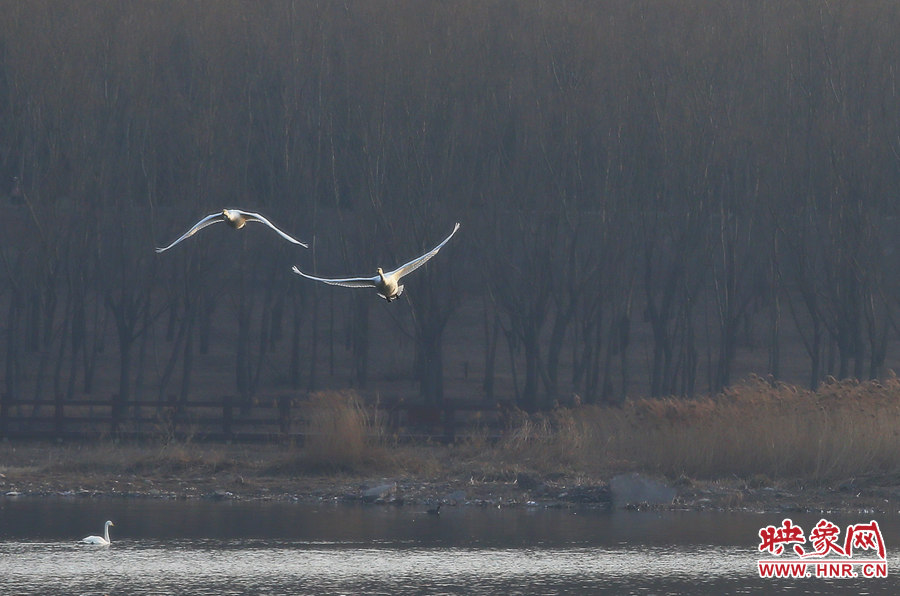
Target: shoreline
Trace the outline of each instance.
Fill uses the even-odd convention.
[[[291,452],[275,446],[240,447],[228,445],[167,448],[174,452],[163,456],[158,449],[107,446],[9,445],[0,446],[0,498],[52,498],[149,499],[317,503],[328,502],[363,503],[375,506],[431,507],[440,502],[446,506],[511,507],[656,511],[721,511],[767,513],[837,513],[894,514],[900,512],[900,485],[897,478],[889,475],[855,478],[829,484],[806,484],[796,481],[771,481],[766,478],[701,480],[681,477],[673,481],[634,469],[588,475],[572,471],[550,474],[528,469],[484,471],[485,462],[461,458],[451,466],[424,472],[381,469],[323,473],[294,473]]]

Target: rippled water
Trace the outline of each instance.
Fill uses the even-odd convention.
[[[552,594],[575,593],[644,594],[746,594],[784,592],[800,594],[896,594],[900,588],[896,572],[900,563],[893,545],[900,544],[900,526],[896,517],[879,519],[888,549],[889,578],[862,580],[771,580],[758,578],[756,566],[759,527],[780,523],[783,516],[743,514],[567,511],[536,509],[445,508],[439,518],[412,507],[161,501],[120,501],[80,499],[0,499],[0,594]],[[106,518],[115,520],[110,548],[77,545],[80,536],[99,533]],[[827,519],[842,526],[876,517],[832,517]],[[797,516],[792,520],[811,528],[821,516]]]

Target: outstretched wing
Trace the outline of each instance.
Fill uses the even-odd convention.
[[[177,244],[183,240],[193,235],[200,230],[219,221],[223,221],[221,212],[209,215],[202,219],[180,237],[169,245],[163,248],[157,248],[155,249],[157,253],[161,253]]]
[[[330,279],[317,277],[309,275],[301,271],[295,266],[292,269],[294,273],[312,280],[332,285],[357,288],[376,287],[379,280],[378,276],[367,278],[360,277],[356,278]]]
[[[295,244],[301,245],[305,248],[309,248],[307,244],[295,239],[278,228],[262,215],[258,213],[247,212],[236,210],[244,216],[249,221],[257,221],[266,225],[275,231],[285,239]]]
[[[403,265],[386,275],[387,276],[394,276],[398,279],[410,273],[424,264],[435,255],[449,241],[461,225],[457,222],[453,230],[448,237],[435,247],[428,252]]]

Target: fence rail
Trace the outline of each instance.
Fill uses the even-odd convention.
[[[121,404],[114,395],[107,399],[92,398],[61,400],[10,399],[5,394],[0,397],[0,439],[42,439],[85,440],[99,437],[126,439],[155,439],[164,438],[218,441],[266,442],[289,441],[302,442],[305,434],[307,400],[283,396],[255,398],[250,405],[230,395],[218,400],[201,400],[185,402],[139,400]],[[422,438],[451,442],[475,427],[493,434],[499,433],[511,405],[504,403],[486,404],[482,402],[448,402],[441,406],[427,406],[397,401],[372,404],[372,409],[380,414],[388,430],[399,440]]]

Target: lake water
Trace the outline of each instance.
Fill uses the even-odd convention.
[[[246,595],[319,594],[726,594],[788,593],[793,594],[899,594],[900,517],[896,515],[827,515],[565,510],[526,508],[443,507],[440,516],[427,515],[423,508],[364,505],[59,498],[0,498],[0,594],[154,594]],[[878,520],[887,549],[888,577],[866,579],[761,579],[757,567],[760,527],[779,524],[787,516],[808,533],[822,517],[840,526]],[[75,542],[87,534],[101,534],[104,520],[113,519],[110,548],[80,545]]]

